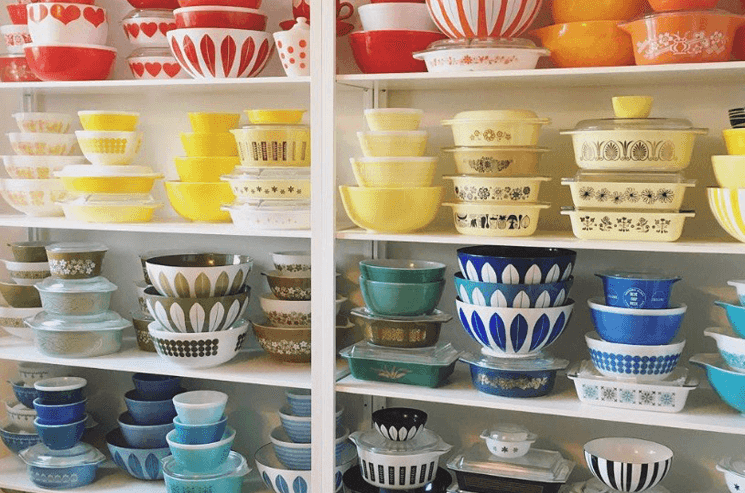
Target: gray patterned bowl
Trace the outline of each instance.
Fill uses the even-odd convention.
[[[178,366],[189,368],[212,368],[223,364],[232,359],[242,348],[250,324],[249,320],[238,320],[230,329],[211,333],[180,333],[167,331],[156,321],[152,322],[148,327],[151,339],[160,357]]]
[[[145,449],[131,447],[126,442],[119,427],[106,434],[106,442],[114,463],[121,469],[137,479],[146,480],[163,480],[163,474],[160,461],[171,453],[169,447]]]
[[[285,273],[283,274],[276,270],[266,273],[262,273],[267,279],[268,284],[275,297],[280,300],[301,301],[306,301],[311,299],[311,280],[310,271],[294,273]]]
[[[243,314],[248,304],[250,296],[250,286],[244,286],[238,294],[208,298],[177,298],[161,296],[153,286],[146,288],[144,294],[148,310],[153,318],[167,331],[188,333],[211,332],[226,330]]]
[[[244,255],[209,253],[182,254],[153,257],[145,260],[148,277],[155,288],[164,296],[175,298],[209,298],[237,294],[244,286],[253,265],[253,259]]]

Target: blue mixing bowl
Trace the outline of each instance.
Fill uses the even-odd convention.
[[[125,412],[119,416],[118,422],[125,440],[132,448],[162,448],[167,446],[166,437],[167,433],[173,430],[174,426],[172,421],[164,424],[152,425],[142,425],[135,422],[130,414]]]
[[[41,442],[39,435],[35,433],[31,433],[20,430],[15,424],[10,424],[0,428],[0,437],[7,448],[16,454],[23,450],[28,448]]]
[[[61,404],[78,402],[84,399],[83,390],[87,384],[86,379],[79,377],[57,377],[37,381],[33,384],[38,394],[39,401],[45,404]]]
[[[206,444],[194,445],[179,443],[176,438],[176,430],[169,432],[166,436],[167,443],[175,460],[190,472],[197,473],[202,473],[209,472],[218,468],[227,460],[237,432],[232,427],[227,427],[220,441]]]
[[[142,373],[135,373],[132,378],[135,388],[143,400],[161,401],[162,400],[170,399],[181,390],[180,386],[181,378],[172,376],[162,375],[157,375]]]
[[[719,354],[713,353],[707,354],[698,354],[690,358],[689,362],[700,366],[706,370],[707,377],[711,385],[724,402],[736,410],[741,413],[745,413],[745,373],[730,370],[726,363],[722,360]]]
[[[34,387],[29,387],[24,385],[23,381],[10,381],[14,393],[19,402],[20,402],[25,406],[31,409],[35,408],[34,407],[33,401],[38,397],[38,393]]]
[[[185,444],[194,445],[206,444],[219,441],[223,435],[225,431],[227,423],[227,417],[223,415],[220,421],[213,423],[195,425],[182,423],[178,417],[174,417],[173,421],[176,432],[174,436],[175,441]]]
[[[734,331],[741,337],[745,338],[745,306],[740,306],[734,305],[720,301],[715,301],[715,304],[725,309],[727,317]]]
[[[594,274],[602,279],[605,296],[605,302],[609,306],[644,309],[668,309],[672,285],[681,279],[679,276],[668,276],[660,274],[647,273],[619,272],[604,272]]]
[[[489,283],[474,281],[465,278],[461,272],[453,274],[456,290],[461,300],[470,304],[485,306],[514,307],[550,307],[564,304],[569,295],[574,279],[572,275],[566,280],[545,284],[513,284]]]
[[[568,249],[552,248],[536,248],[509,246],[484,245],[457,249],[457,255],[460,269],[465,278],[475,281],[508,284],[530,284],[549,283],[568,279],[576,262],[576,252]]]
[[[285,391],[285,395],[292,414],[295,416],[310,417],[311,415],[311,397],[310,390],[306,389],[290,389]]]
[[[160,461],[171,454],[169,447],[150,449],[143,449],[130,447],[125,441],[120,429],[116,428],[106,435],[106,442],[114,463],[121,469],[137,479],[146,480],[158,480],[163,479],[163,473]]]
[[[171,397],[164,400],[148,400],[143,398],[137,390],[131,390],[125,394],[124,398],[125,404],[131,416],[135,423],[143,425],[154,425],[170,423],[177,414]]]
[[[84,418],[87,400],[86,398],[78,402],[65,404],[43,404],[40,398],[36,398],[33,403],[40,423],[46,425],[58,425],[76,422]]]
[[[614,307],[603,304],[603,299],[599,298],[588,299],[588,303],[592,320],[598,334],[603,340],[614,343],[637,345],[658,346],[670,343],[676,336],[687,308],[685,304],[675,305],[668,309],[639,309]]]
[[[58,425],[46,425],[40,422],[39,418],[34,420],[34,425],[41,440],[50,450],[64,450],[69,449],[76,445],[80,440],[86,428],[86,417],[76,422]]]

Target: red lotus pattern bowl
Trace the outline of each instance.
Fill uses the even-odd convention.
[[[267,24],[267,16],[259,10],[225,6],[201,6],[197,7],[191,7],[181,8],[174,10],[174,15],[177,28],[215,28],[240,29],[256,31],[265,31]]]
[[[423,72],[427,71],[425,62],[413,58],[413,53],[424,50],[433,42],[447,38],[440,32],[394,30],[379,30],[377,31],[363,31],[351,33],[349,39],[355,61],[363,73],[392,73]]]
[[[32,43],[24,46],[24,51],[30,68],[39,79],[47,81],[105,80],[110,76],[116,57],[117,49],[108,46],[71,44],[61,45],[40,45]]]

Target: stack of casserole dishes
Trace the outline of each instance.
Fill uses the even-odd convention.
[[[550,119],[540,118],[533,112],[526,110],[491,110],[487,111],[467,111],[456,114],[453,119],[442,121],[443,125],[451,126],[456,147],[445,150],[453,153],[458,175],[445,177],[453,182],[457,202],[444,204],[452,208],[456,230],[461,234],[483,236],[502,237],[529,236],[535,232],[541,210],[551,206],[537,201],[540,185],[551,178],[538,176],[538,162],[541,155],[546,149],[536,147],[542,126],[550,123]]]
[[[652,105],[652,98],[640,96],[612,98],[616,118],[580,121],[574,129],[561,132],[572,136],[576,161],[581,170],[574,178],[562,180],[563,185],[570,185],[574,206],[561,212],[570,216],[574,235],[581,239],[632,241],[676,241],[681,235],[685,218],[694,216],[694,212],[680,210],[686,188],[694,186],[696,181],[685,179],[679,172],[689,165],[696,136],[706,134],[709,130],[693,128],[690,121],[684,119],[648,118]]]

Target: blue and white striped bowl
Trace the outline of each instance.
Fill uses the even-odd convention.
[[[652,382],[662,380],[669,376],[675,369],[685,345],[685,340],[665,345],[635,345],[614,343],[602,340],[595,332],[589,332],[584,335],[595,368],[602,374],[617,379],[628,379],[640,382]]]
[[[283,406],[278,413],[283,427],[290,440],[296,443],[310,443],[311,439],[311,417],[297,416],[293,415],[289,406]],[[344,409],[339,406],[336,413],[336,422],[337,428],[341,423],[341,419]]]
[[[280,462],[287,468],[297,470],[309,470],[311,467],[311,443],[295,443],[289,437],[282,426],[272,429],[270,436],[270,440],[272,444],[276,455]],[[337,427],[335,452],[337,461],[344,448],[348,435],[348,429],[341,427]]]
[[[568,297],[574,280],[572,275],[568,279],[551,283],[537,284],[509,284],[473,281],[465,278],[463,274],[459,272],[454,275],[455,287],[460,299],[467,303],[481,306],[542,308],[563,305]]]
[[[288,389],[285,393],[289,405],[293,415],[298,416],[309,417],[311,414],[311,397],[310,390],[304,389]]]
[[[613,437],[591,440],[584,445],[584,456],[591,473],[599,480],[611,489],[627,493],[638,493],[649,489],[657,485],[669,472],[674,452],[665,446],[651,441],[633,438]]]

